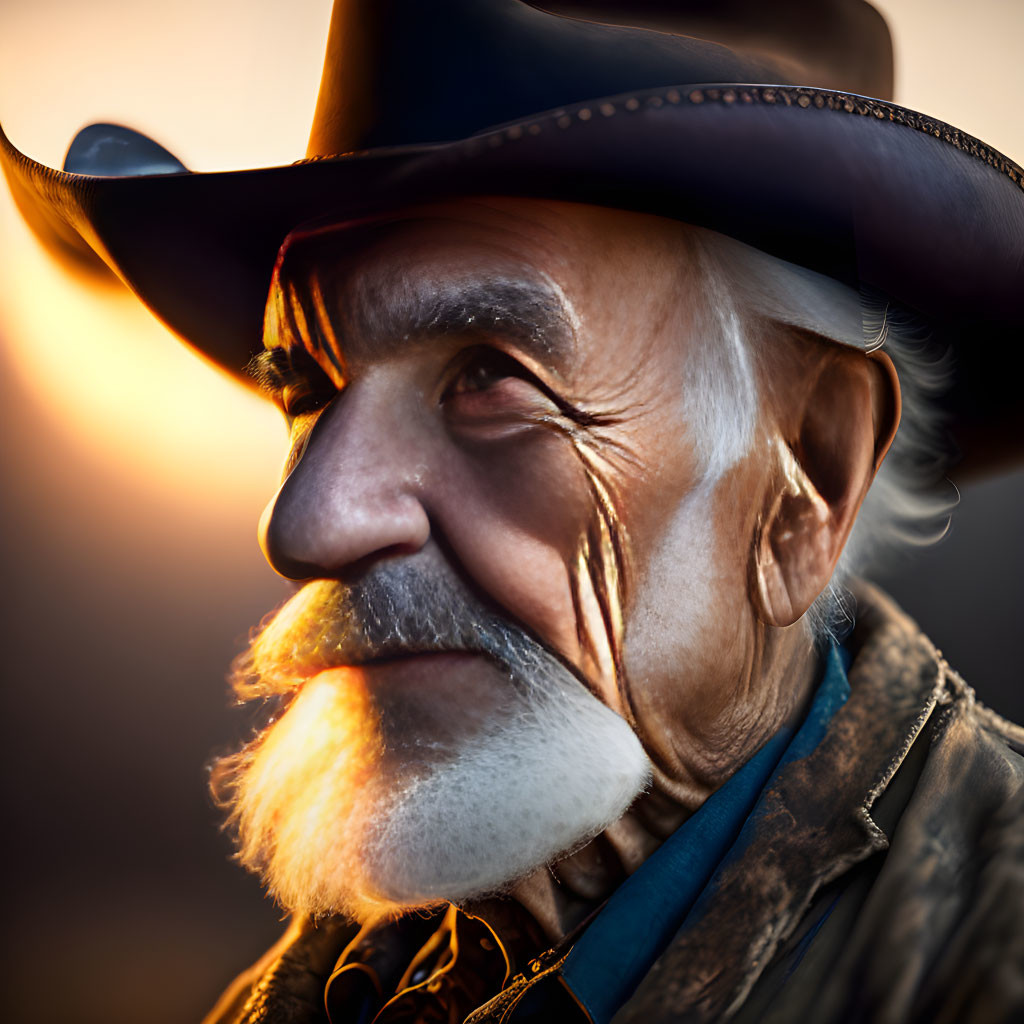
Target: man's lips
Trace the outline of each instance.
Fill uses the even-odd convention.
[[[403,664],[423,661],[426,662],[449,659],[465,659],[490,658],[486,653],[478,651],[454,650],[413,650],[406,652],[390,653],[350,664],[348,667],[363,669],[394,664]]]
[[[454,670],[463,664],[489,662],[497,667],[497,662],[487,652],[459,649],[445,650],[414,650],[399,653],[393,652],[363,659],[345,661],[320,667],[308,674],[310,679],[327,672],[340,669],[372,675],[376,673],[410,673]]]
[[[345,672],[360,674],[370,685],[381,684],[428,685],[455,675],[461,675],[468,672],[478,675],[489,671],[497,672],[501,671],[491,657],[480,652],[461,651],[412,652],[404,654],[391,654],[356,664],[326,669],[317,676],[340,669]]]
[[[445,651],[388,657],[351,667],[328,669],[314,676],[318,683],[327,682],[344,687],[359,686],[387,721],[407,723],[396,731],[437,737],[474,734],[485,728],[492,715],[508,709],[515,699],[507,670],[486,654],[463,651]]]
[[[364,679],[369,689],[380,687],[396,689],[401,687],[433,689],[439,697],[444,689],[461,690],[460,697],[469,696],[465,688],[475,686],[476,692],[489,681],[499,683],[503,690],[509,685],[510,667],[487,651],[462,648],[445,649],[394,651],[367,658],[319,666],[303,674],[303,684],[332,672],[339,672],[339,683],[344,678],[351,680],[353,675]],[[558,657],[560,662],[586,690],[599,699],[603,699],[592,684],[575,666]]]

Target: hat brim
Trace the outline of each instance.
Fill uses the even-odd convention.
[[[953,127],[893,104],[830,90],[784,86],[714,84],[645,90],[550,111],[455,142],[352,153],[266,169],[126,177],[88,177],[45,168],[17,151],[0,130],[0,158],[20,210],[43,238],[66,253],[97,253],[163,322],[208,358],[244,381],[244,366],[260,347],[263,308],[279,246],[296,225],[328,216],[343,220],[434,199],[475,195],[516,195],[580,201],[660,214],[723,232],[780,258],[882,293],[921,315],[955,355],[955,385],[945,399],[972,464],[979,465],[1021,448],[1024,420],[1018,386],[1001,367],[1010,350],[1024,339],[1024,171],[1007,158]]]

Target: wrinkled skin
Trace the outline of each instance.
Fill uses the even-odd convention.
[[[581,851],[519,883],[513,893],[551,940],[569,931],[784,722],[800,713],[817,671],[817,657],[799,618],[826,583],[899,417],[898,387],[889,361],[793,338],[768,361],[773,377],[751,450],[717,481],[707,481],[696,426],[686,421],[687,355],[704,340],[693,331],[695,275],[682,256],[682,225],[659,218],[572,204],[494,198],[411,210],[382,232],[361,229],[352,255],[339,258],[325,302],[337,326],[330,349],[317,351],[317,380],[293,386],[291,471],[262,519],[261,540],[272,567],[290,579],[353,578],[380,559],[444,558],[482,595],[574,667],[594,693],[634,727],[655,767],[654,785],[623,818]],[[560,338],[496,322],[475,331],[397,330],[387,322],[330,311],[402,308],[410,296],[476,292],[494,280],[519,282],[548,297]],[[415,685],[427,699],[445,700],[444,662],[423,655],[364,670],[385,685]],[[478,911],[501,926],[502,906],[485,904]]]

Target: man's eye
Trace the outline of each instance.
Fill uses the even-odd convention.
[[[336,392],[332,389],[315,388],[306,381],[297,381],[286,384],[281,390],[279,404],[286,415],[293,419],[319,410],[331,400]]]
[[[467,356],[451,383],[446,390],[442,401],[461,394],[470,394],[484,392],[495,388],[510,379],[517,379],[528,385],[539,387],[539,383],[530,372],[513,358],[498,350],[482,348],[472,350]]]
[[[317,411],[329,402],[337,392],[335,385],[323,370],[309,354],[301,349],[287,349],[283,347],[275,347],[262,351],[250,361],[247,372],[260,388],[281,410],[290,420]]]

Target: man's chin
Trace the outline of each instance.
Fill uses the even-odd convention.
[[[379,666],[371,670],[337,669],[321,673],[302,688],[283,716],[231,766],[232,812],[242,863],[262,875],[269,890],[286,909],[313,914],[339,913],[362,920],[493,894],[588,841],[621,816],[649,781],[649,763],[631,728],[566,672],[541,686],[516,686],[494,666],[484,670],[478,657]]]

